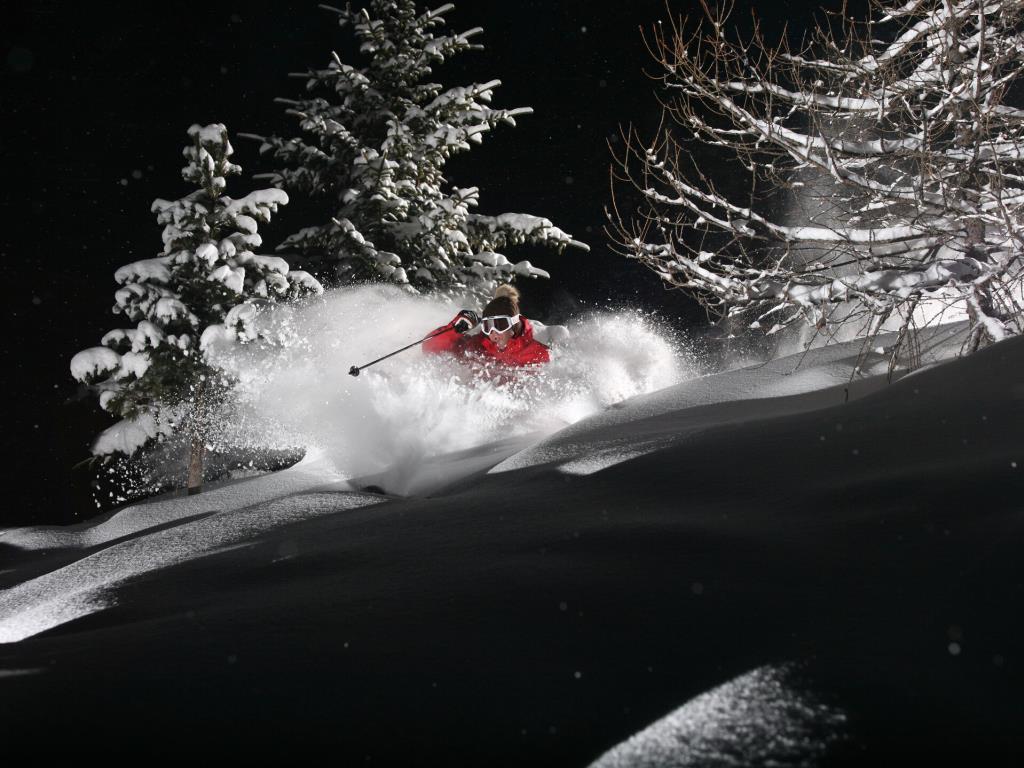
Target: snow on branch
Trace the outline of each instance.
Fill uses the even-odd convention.
[[[323,292],[319,283],[306,272],[292,270],[282,257],[257,255],[250,250],[261,243],[257,225],[270,221],[280,205],[288,204],[288,193],[275,188],[252,191],[237,200],[224,195],[226,177],[241,170],[228,160],[233,151],[224,124],[190,126],[189,141],[182,153],[186,161],[183,173],[197,188],[176,200],[156,199],[150,207],[162,229],[163,255],[130,263],[116,270],[115,310],[137,324],[135,328],[114,328],[102,336],[101,345],[80,352],[71,359],[71,375],[97,393],[102,408],[123,419],[102,433],[92,447],[95,455],[131,454],[165,434],[158,422],[165,413],[178,414],[166,424],[179,423],[185,416],[198,446],[210,426],[208,406],[215,391],[224,398],[232,385],[196,342],[217,334],[235,306],[255,301],[267,303]]]
[[[729,30],[729,11],[703,4],[700,18],[655,25],[644,37],[657,66],[665,119],[655,140],[644,140],[632,129],[623,129],[621,148],[614,154],[613,195],[607,230],[620,254],[649,266],[669,285],[693,294],[715,317],[752,317],[751,328],[773,314],[777,326],[806,320],[829,336],[844,323],[900,317],[909,325],[921,300],[937,294],[974,323],[974,346],[1023,332],[1024,292],[1024,111],[1018,97],[1024,69],[1024,3],[1014,0],[915,0],[898,6],[874,1],[874,20],[836,16],[834,22],[816,27],[802,46],[767,42],[756,19],[746,38]]]
[[[481,47],[470,42],[483,31],[476,26],[461,33],[442,34],[443,15],[454,7],[450,4],[424,11],[412,0],[371,0],[365,9],[337,12],[349,27],[364,58],[358,65],[347,64],[334,52],[327,67],[296,75],[306,80],[306,98],[278,100],[297,121],[301,137],[249,137],[260,141],[260,153],[272,157],[279,167],[273,174],[259,174],[279,188],[324,202],[316,218],[285,239],[278,249],[296,251],[303,264],[330,282],[387,281],[401,284],[406,290],[491,296],[496,285],[518,275],[545,278],[548,272],[523,262],[488,262],[478,257],[512,246],[537,245],[555,249],[584,246],[544,218],[513,214],[487,218],[471,212],[479,204],[479,190],[473,187],[456,188],[446,176],[446,163],[456,155],[470,151],[500,126],[515,126],[517,117],[533,113],[529,107],[502,109],[491,106],[499,78],[448,87],[432,81],[433,67],[463,52]]]

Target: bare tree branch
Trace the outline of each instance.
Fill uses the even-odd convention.
[[[899,321],[900,339],[924,312],[959,313],[971,320],[974,346],[1024,332],[1021,308],[1024,301],[1024,110],[1008,102],[1024,71],[1024,0],[914,0],[897,5],[875,0],[871,17],[857,22],[843,11],[821,20],[800,45],[766,43],[756,17],[746,37],[728,28],[731,6],[713,7],[703,0],[700,19],[672,19],[642,32],[657,67],[656,78],[666,120],[653,141],[643,141],[633,128],[622,131],[622,147],[613,153],[612,200],[606,229],[617,251],[654,269],[668,285],[695,295],[713,316],[752,316],[751,328],[772,321],[770,332],[798,321],[810,322],[826,338],[838,327],[861,322],[866,330]],[[639,203],[633,211],[622,210],[615,188],[631,187]]]

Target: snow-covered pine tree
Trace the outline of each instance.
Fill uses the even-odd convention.
[[[215,411],[231,384],[206,358],[203,340],[212,330],[222,335],[225,324],[246,338],[251,329],[242,326],[252,300],[272,301],[322,292],[320,284],[306,272],[292,271],[281,257],[256,255],[251,251],[262,244],[256,228],[289,200],[285,192],[275,188],[254,191],[237,200],[224,195],[227,177],[242,172],[230,159],[233,152],[224,124],[189,127],[191,142],[182,152],[187,160],[181,176],[199,188],[173,202],[157,198],[151,207],[163,229],[163,252],[158,257],[130,263],[117,270],[114,312],[122,314],[136,326],[109,331],[101,340],[102,345],[76,353],[71,362],[71,374],[97,391],[101,407],[122,419],[99,435],[91,448],[94,456],[131,455],[152,442],[183,429],[189,438],[188,489],[195,493],[201,486],[206,436]]]
[[[612,211],[610,231],[623,254],[649,265],[669,284],[693,294],[714,314],[745,316],[750,326],[776,330],[804,319],[827,338],[843,327],[869,334],[894,321],[902,339],[911,326],[947,314],[971,319],[970,348],[1023,332],[1022,293],[1024,283],[1024,113],[1020,99],[1024,70],[1024,3],[1018,0],[920,0],[907,3],[873,2],[874,14],[864,23],[842,13],[816,27],[801,49],[766,43],[757,25],[746,40],[728,29],[728,12],[705,5],[702,22],[655,25],[649,43],[661,70],[670,127],[651,143],[631,132],[617,164],[643,201],[636,212]],[[812,204],[793,216],[801,201]]]
[[[306,80],[306,99],[279,99],[298,120],[302,135],[294,138],[247,136],[262,141],[261,153],[270,153],[282,168],[276,173],[259,175],[280,188],[323,201],[321,220],[288,237],[277,250],[298,253],[301,258],[288,257],[331,283],[386,279],[419,290],[491,296],[495,285],[517,277],[550,276],[525,260],[512,265],[500,250],[525,243],[549,246],[562,251],[567,245],[590,250],[544,218],[523,214],[481,215],[470,211],[478,205],[479,188],[457,188],[447,182],[444,172],[447,159],[481,141],[485,133],[501,123],[515,126],[515,115],[532,113],[531,108],[497,109],[488,106],[499,80],[445,89],[428,79],[433,67],[462,52],[482,47],[469,42],[481,29],[477,28],[458,34],[436,34],[452,4],[419,14],[413,0],[372,0],[368,11],[323,7],[337,15],[341,26],[351,29],[367,62],[360,67],[344,64],[335,52],[326,68],[292,75]]]

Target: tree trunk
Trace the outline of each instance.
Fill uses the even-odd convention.
[[[204,393],[203,378],[196,383],[192,416],[194,420],[191,431],[192,435],[188,466],[187,489],[188,496],[201,493],[203,481],[203,470],[205,451],[203,408],[203,397]]]
[[[188,495],[192,495],[200,493],[202,489],[203,479],[203,470],[205,451],[205,441],[198,436],[194,436],[192,439],[188,465],[188,472],[187,489]]]

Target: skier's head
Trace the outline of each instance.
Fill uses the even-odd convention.
[[[511,316],[519,314],[519,299],[520,295],[517,289],[513,286],[509,284],[504,284],[497,287],[494,297],[483,309],[482,314],[483,317],[498,315],[502,315]]]
[[[505,283],[496,289],[494,298],[485,306],[482,312],[482,330],[499,349],[504,349],[513,335],[519,332],[521,328],[521,323],[519,319],[519,291],[511,285]]]

